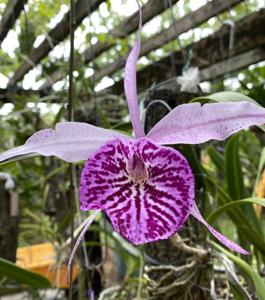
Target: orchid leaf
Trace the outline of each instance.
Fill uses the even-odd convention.
[[[33,288],[51,288],[51,284],[48,279],[36,273],[26,270],[15,265],[15,264],[8,261],[4,259],[0,258],[0,272],[1,276],[7,277],[9,279],[14,280],[19,283],[22,284],[26,285]]]
[[[228,282],[235,300],[250,300],[252,299],[246,287],[242,285],[242,283],[238,277],[238,275],[236,271],[234,263],[227,257],[222,253],[221,252],[218,256],[225,269],[227,277]]]
[[[239,140],[239,135],[234,135],[234,136],[230,138],[227,144],[225,151],[225,178],[228,191],[228,192],[231,197],[231,198],[235,200],[244,198],[245,195],[244,186],[243,176],[239,156],[239,143],[238,138]]]
[[[244,274],[251,282],[251,283],[255,289],[259,300],[265,300],[265,283],[264,281],[260,276],[253,268],[253,267],[237,256],[231,253],[225,249],[214,242],[211,241],[212,246],[217,250],[223,253],[229,258],[242,270]]]
[[[225,213],[235,207],[236,207],[247,204],[257,204],[262,206],[265,207],[265,199],[261,198],[256,198],[252,197],[254,198],[248,198],[231,202],[221,206],[214,211],[207,219],[208,223],[213,224],[219,216],[223,213]]]
[[[223,172],[224,170],[224,158],[213,146],[209,146],[207,149],[207,152],[211,159],[214,164],[218,170],[219,171]]]
[[[125,133],[126,134],[131,134],[133,129],[132,130],[132,126],[131,122],[124,122],[113,126],[111,129],[116,131]]]
[[[1,154],[0,155],[0,166],[11,163],[18,162],[22,160],[28,159],[30,158],[34,158],[38,156],[37,154],[28,154],[14,155],[14,156],[9,158],[2,161],[1,160],[2,155],[8,152],[12,152],[10,150],[5,152]],[[15,149],[17,148],[13,148],[12,150]],[[18,148],[20,147],[16,147]]]
[[[206,185],[203,176],[203,168],[200,162],[197,154],[195,150],[195,148],[190,145],[181,145],[180,150],[183,155],[188,159],[189,163],[191,166],[194,174],[196,174],[196,183],[198,188],[206,188]]]
[[[225,176],[228,193],[233,200],[243,199],[246,195],[245,196],[244,182],[241,164],[239,156],[239,143],[240,133],[230,138],[226,146],[225,153]],[[255,227],[261,234],[262,231],[254,210],[252,206],[244,207],[241,208],[244,213],[248,219]]]
[[[174,109],[153,127],[147,136],[155,142],[159,144],[196,144],[203,143],[212,139],[220,140],[224,140],[234,133],[253,125],[261,125],[265,123],[265,109],[248,101],[244,101],[240,102],[214,103],[207,103],[202,106],[199,102],[180,105]]]
[[[246,101],[251,102],[257,105],[259,105],[256,101],[249,97],[245,95],[239,93],[227,91],[222,91],[224,92],[220,92],[205,96],[195,98],[190,102],[199,102],[203,103],[214,102],[237,102]]]
[[[98,148],[109,140],[125,136],[117,132],[93,126],[85,123],[73,122],[65,122],[56,124],[55,130],[49,129],[40,130],[31,136],[24,145],[12,149],[0,155],[0,163],[22,155],[33,154],[38,154],[46,156],[54,155],[68,162],[73,162],[88,159],[90,155],[94,153]]]
[[[101,122],[103,126],[103,127],[108,129],[111,128],[111,125],[106,116],[106,115],[100,107],[96,106],[96,111]]]

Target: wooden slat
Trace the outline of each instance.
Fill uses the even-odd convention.
[[[207,68],[229,57],[229,38],[230,32],[229,27],[225,26],[213,34],[194,43],[185,48],[186,51],[192,49],[193,54],[192,65],[197,66],[201,69]],[[265,9],[262,9],[245,17],[235,23],[235,43],[233,51],[233,55],[238,55],[243,53],[265,45],[265,37],[264,33],[265,23]],[[171,57],[167,56],[159,61],[152,64],[144,68],[137,73],[137,77],[138,91],[141,92],[149,88],[153,84],[165,81],[171,78],[173,75],[171,71]],[[120,80],[111,87],[103,91],[108,93],[117,95],[123,93],[123,80]],[[181,73],[184,63],[181,50],[174,53],[175,64],[175,68],[178,74]],[[221,40],[223,40],[223,47],[221,47]]]
[[[233,57],[224,61],[219,62],[211,66],[200,71],[200,80],[203,81],[208,81],[222,76],[228,73],[230,73],[247,67],[250,65],[255,64],[264,60],[265,60],[265,47],[261,47],[254,49],[242,54]]]
[[[68,11],[65,15],[61,22],[60,22],[48,33],[48,37],[36,48],[30,53],[28,57],[24,62],[18,69],[10,80],[9,85],[13,85],[23,78],[25,74],[35,66],[45,57],[46,57],[50,50],[66,38],[69,34],[69,24],[70,12]],[[75,4],[76,16],[76,22],[75,26],[78,27],[85,17],[87,17],[89,13],[95,11],[101,3],[106,0],[77,0]]]
[[[25,3],[26,5],[27,0],[9,0],[3,13],[1,17],[0,26],[0,45],[4,39],[9,31],[13,26],[15,22],[19,16],[24,7]]]
[[[264,47],[260,47],[235,56],[229,59],[223,60],[207,68],[202,69],[200,72],[200,81],[210,81],[219,77],[223,76],[224,74],[234,72],[239,70],[244,69],[249,66],[265,60],[265,45]],[[0,102],[5,103],[13,103],[14,97],[15,94],[17,95],[17,91],[14,93],[5,89],[0,89]],[[44,96],[41,91],[25,90],[27,91],[20,90],[19,93],[25,95],[25,97],[29,97],[35,95],[38,97],[42,97]],[[174,89],[176,86],[176,78],[171,78],[173,79],[162,85],[161,88],[166,89]],[[55,98],[50,102],[60,103],[64,97],[63,95],[53,95],[49,96]],[[101,95],[106,92],[111,92],[109,88],[105,91],[99,92],[98,95]],[[149,91],[145,91],[145,92],[141,94],[142,96]],[[48,97],[48,95],[44,95]]]
[[[108,35],[109,38],[104,42],[99,41],[91,47],[86,49],[82,55],[80,55],[84,57],[84,63],[86,64],[93,60],[93,59],[109,49],[115,44],[115,38],[123,38],[137,30],[139,21],[138,17],[139,13],[137,11],[130,16],[126,18],[118,25],[109,32]],[[144,24],[162,12],[167,8],[163,0],[149,0],[146,5],[142,6],[142,20],[143,24]],[[61,71],[63,70],[57,70],[50,75],[50,80],[44,83],[41,87],[41,89],[46,89],[52,86],[56,82],[64,78],[65,78],[66,74]],[[180,0],[172,0],[172,4],[176,3]]]
[[[164,30],[152,37],[142,43],[141,47],[140,56],[143,56],[154,50],[175,39],[176,37],[185,32],[200,25],[212,17],[221,13],[229,8],[243,1],[241,0],[229,0],[225,1],[221,0],[213,0],[203,6],[197,10],[192,12],[184,17],[168,28]],[[94,74],[94,80],[98,81],[99,80],[106,76],[110,76],[111,75],[120,69],[125,66],[126,56],[120,58],[114,62],[101,67],[101,69]]]
[[[207,68],[202,69],[200,72],[200,82],[211,81],[221,77],[227,74],[231,74],[232,73],[246,68],[251,65],[256,64],[260,62],[265,61],[265,45],[264,47],[260,47],[246,52],[221,61]],[[172,91],[176,90],[180,87],[177,83],[177,77],[172,77],[172,78],[157,85],[155,90],[172,90]],[[144,98],[148,94],[148,90],[146,90],[140,94],[140,98]]]

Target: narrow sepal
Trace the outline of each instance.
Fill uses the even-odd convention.
[[[193,206],[191,210],[191,214],[199,221],[208,228],[209,231],[223,244],[230,249],[239,253],[246,255],[250,255],[250,252],[247,251],[238,245],[227,238],[208,224],[204,218],[202,216],[197,206],[194,201],[194,203]]]
[[[81,242],[84,237],[85,234],[88,229],[100,212],[101,211],[95,211],[89,216],[87,222],[79,236],[71,253],[69,259],[67,267],[66,281],[68,285],[69,283],[69,274],[73,261],[76,252]]]
[[[125,67],[124,82],[124,88],[127,101],[129,109],[131,120],[135,134],[136,138],[143,137],[145,134],[140,119],[137,96],[136,72],[136,67],[137,61],[140,51],[140,35],[142,19],[141,16],[141,9],[138,1],[136,1],[139,7],[139,27],[137,35],[135,44],[130,53],[127,59]]]

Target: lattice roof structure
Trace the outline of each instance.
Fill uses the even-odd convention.
[[[233,24],[225,23],[214,33],[188,45],[177,51],[171,51],[170,55],[163,57],[144,67],[138,73],[138,88],[141,93],[153,85],[169,79],[180,73],[186,62],[183,53],[187,53],[192,50],[192,56],[191,63],[200,68],[201,80],[211,80],[233,71],[245,68],[249,65],[265,60],[265,44],[264,31],[265,9],[260,9],[249,14]],[[140,56],[145,56],[169,43],[176,41],[180,35],[203,24],[208,20],[243,3],[243,0],[212,0],[181,18],[172,22],[168,28],[164,29],[156,34],[143,40]],[[61,20],[48,32],[46,37],[39,46],[35,47],[18,67],[9,81],[7,89],[0,89],[1,102],[10,102],[10,94],[23,90],[19,87],[19,83],[30,70],[39,65],[54,47],[68,38],[69,32],[69,10]],[[79,55],[76,64],[87,66],[98,57],[116,45],[116,39],[124,38],[137,30],[138,22],[137,12],[124,19],[107,33],[107,38],[103,41],[98,41]],[[8,0],[0,22],[0,42],[2,42],[14,25],[27,1]],[[171,7],[177,4],[178,0],[165,1],[157,0],[149,0],[142,6],[143,18],[143,25]],[[85,18],[89,17],[93,12],[97,11],[99,7],[106,0],[77,0],[75,5],[76,11],[76,29],[80,26]],[[108,63],[94,70],[93,81],[98,82],[105,77],[112,77],[116,79],[115,74],[125,66],[126,55],[121,54],[114,62]],[[59,68],[49,75],[37,93],[44,95],[52,93],[52,87],[54,83],[67,77],[67,71]],[[115,80],[114,86],[104,89],[103,93],[109,93],[118,95],[123,93],[123,85],[122,80]],[[232,29],[235,33],[235,42],[231,53],[229,44]],[[219,47],[221,40],[223,47]],[[30,95],[30,90],[25,92]],[[172,66],[175,71],[172,73]]]

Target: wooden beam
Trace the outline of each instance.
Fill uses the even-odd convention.
[[[191,63],[193,65],[199,67],[199,69],[204,69],[228,58],[229,56],[229,45],[230,29],[224,25],[220,30],[209,36],[200,40],[200,41],[192,44],[185,48],[186,51],[192,50],[193,56]],[[265,37],[264,33],[265,23],[265,9],[262,9],[245,17],[235,23],[235,44],[233,50],[233,55],[238,55],[243,53],[265,45]],[[171,57],[167,56],[159,61],[152,64],[138,71],[137,76],[138,91],[141,92],[149,88],[154,84],[165,81],[173,77],[171,70]],[[118,95],[123,93],[123,80],[119,80],[114,85],[101,92]],[[181,51],[174,52],[175,66],[177,73],[180,74],[185,63]],[[221,48],[221,40],[223,44]]]
[[[62,103],[63,99],[65,99],[65,95],[67,94],[67,91],[65,91],[54,93],[47,93],[46,91],[36,90],[25,90],[17,86],[13,87],[10,87],[6,89],[2,88],[0,88],[0,102],[1,104],[8,103],[13,103],[14,105],[18,102],[23,98],[25,99],[29,98],[33,96],[37,98],[39,98],[39,102],[47,102]]]
[[[69,35],[69,24],[70,12],[68,11],[63,18],[61,22],[56,25],[48,34],[48,36],[36,49],[35,47],[21,66],[20,66],[11,79],[8,86],[15,84],[24,77],[24,75],[41,61],[50,51],[52,49]],[[76,22],[75,27],[77,28],[83,20],[90,13],[96,10],[101,3],[106,0],[77,0],[75,3],[76,18]]]
[[[138,10],[130,16],[126,18],[116,27],[108,33],[109,38],[105,43],[98,42],[93,46],[85,50],[84,54],[85,58],[85,63],[92,61],[94,57],[99,55],[110,48],[111,46],[115,45],[115,38],[125,38],[125,37],[138,29],[139,19],[139,15]],[[157,15],[158,15],[162,12],[168,8],[163,1],[159,0],[149,0],[146,5],[142,6],[142,23],[145,24]],[[180,0],[172,0],[172,4],[176,3]]]
[[[224,61],[219,62],[211,66],[200,71],[200,79],[202,83],[202,81],[206,81],[213,80],[214,79],[238,70],[243,69],[249,66],[250,65],[255,64],[264,60],[265,60],[265,45],[264,47],[260,47],[242,54],[240,54]]]
[[[2,15],[0,23],[0,44],[2,43],[10,29],[12,29],[13,26],[16,20],[17,20],[27,1],[28,0],[9,0],[9,1],[6,5],[5,9]]]
[[[81,56],[84,57],[84,62],[79,62],[86,64],[93,60],[93,59],[109,49],[115,44],[115,38],[123,38],[137,30],[139,21],[138,17],[139,13],[137,11],[125,19],[108,33],[107,40],[103,42],[98,41],[96,44],[89,48],[87,48]],[[165,5],[164,1],[158,0],[149,0],[142,8],[142,23],[144,24],[168,8]],[[41,87],[41,89],[45,89],[49,88],[56,82],[64,78],[65,78],[66,74],[61,71],[63,70],[57,70],[49,76],[50,80],[44,83]],[[176,3],[180,0],[172,0],[172,4]]]
[[[219,0],[214,0],[209,2],[197,10],[190,13],[186,15],[181,19],[171,26],[152,37],[142,43],[141,47],[140,56],[144,56],[150,52],[161,47],[168,42],[172,41],[176,38],[181,34],[187,31],[200,25],[209,19],[221,13],[231,7],[236,5],[243,0],[229,0],[225,1]],[[94,80],[98,81],[104,77],[109,76],[125,66],[126,58],[128,57],[124,56],[118,59],[114,62],[106,65],[100,68],[93,76]]]
[[[227,74],[231,74],[232,73],[246,68],[251,65],[258,63],[265,60],[265,45],[264,47],[260,47],[232,57],[219,62],[207,68],[200,70],[200,82],[207,81],[211,81],[221,77]],[[178,91],[179,89],[179,85],[177,82],[177,77],[173,77],[168,80],[158,84],[155,89],[157,91],[161,90],[165,90]],[[140,94],[140,98],[144,98],[148,94],[149,90],[145,90],[144,92]]]
[[[234,72],[245,68],[249,66],[265,60],[265,45],[262,47],[260,47],[232,57],[233,58],[223,60],[213,65],[203,69],[200,72],[200,81],[210,81],[217,78],[222,76],[228,73]],[[33,95],[41,99],[54,98],[51,102],[56,103],[61,103],[64,97],[64,94],[55,94],[53,95],[43,94],[43,91],[26,90],[12,91],[4,89],[0,89],[0,102],[5,103],[15,103],[14,98],[19,93],[21,97],[24,95],[24,97],[29,97]],[[176,88],[177,84],[176,77],[175,77],[161,85],[161,89],[172,89]],[[111,92],[111,88],[105,90],[98,93],[99,96],[106,93]],[[148,91],[146,91],[141,94],[142,96]]]

